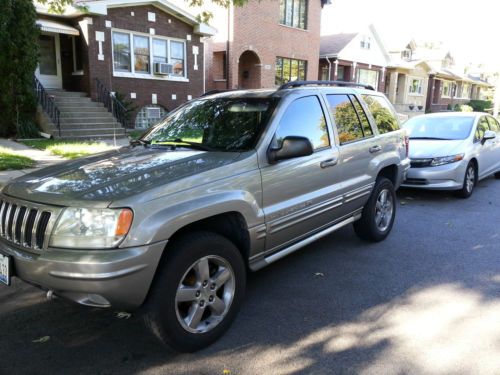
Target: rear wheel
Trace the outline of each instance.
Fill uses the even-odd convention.
[[[361,238],[368,241],[376,242],[384,240],[390,232],[394,222],[396,210],[396,197],[394,187],[391,181],[383,177],[379,177],[376,182],[374,189],[368,201],[363,210],[361,219],[354,223],[354,229],[357,235]]]
[[[464,177],[463,185],[462,189],[456,191],[456,195],[461,198],[469,198],[472,194],[472,193],[477,181],[477,173],[475,165],[472,161],[467,166],[466,171]]]
[[[162,343],[178,351],[192,352],[203,348],[214,342],[229,328],[241,305],[245,288],[246,270],[242,256],[234,244],[224,237],[213,233],[200,231],[192,233],[175,241],[169,249],[158,273],[146,304],[145,323]]]

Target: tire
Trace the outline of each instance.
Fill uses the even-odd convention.
[[[362,211],[362,217],[353,224],[355,232],[361,239],[372,242],[378,242],[383,240],[387,237],[391,230],[394,222],[396,211],[396,198],[394,186],[390,180],[383,177],[378,177],[375,186],[369,199]]]
[[[465,199],[470,197],[477,182],[477,172],[475,164],[473,162],[469,162],[466,169],[463,182],[463,187],[455,192],[456,196]]]
[[[163,344],[177,351],[186,352],[193,352],[203,348],[216,341],[230,326],[242,304],[246,280],[246,267],[240,251],[233,243],[224,237],[210,232],[196,231],[177,239],[167,251],[160,265],[149,295],[144,307],[144,320],[146,325]]]

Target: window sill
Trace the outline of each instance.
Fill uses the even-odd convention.
[[[76,71],[72,72],[72,76],[83,76],[84,74],[83,70],[79,70],[81,71]]]
[[[215,79],[212,81],[217,82],[227,82],[227,79]]]
[[[408,93],[408,96],[417,97],[423,97],[424,95],[422,94]]]
[[[279,26],[290,29],[295,30],[301,31],[304,32],[308,32],[308,29],[307,28],[305,29],[300,28],[287,25],[286,25],[279,23],[278,24]]]
[[[114,71],[113,74],[114,77],[127,78],[143,79],[156,80],[164,81],[185,82],[189,82],[189,79],[184,77],[166,76],[155,75],[149,74],[134,73],[124,72],[120,72]]]

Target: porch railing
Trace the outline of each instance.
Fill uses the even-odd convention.
[[[113,115],[117,120],[123,127],[128,128],[129,126],[127,110],[124,105],[120,102],[112,92],[108,90],[106,86],[97,78],[95,78],[96,83],[97,95],[97,100],[103,104]]]
[[[61,136],[60,111],[56,105],[54,99],[46,90],[38,79],[35,75],[33,78],[33,87],[36,94],[38,103],[40,104],[45,113],[49,116],[53,123],[56,127],[58,131],[59,136]]]

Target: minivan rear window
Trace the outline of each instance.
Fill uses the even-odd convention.
[[[361,96],[367,105],[369,110],[374,118],[378,129],[380,134],[383,134],[401,129],[397,120],[397,116],[385,97],[373,95],[365,94]]]

